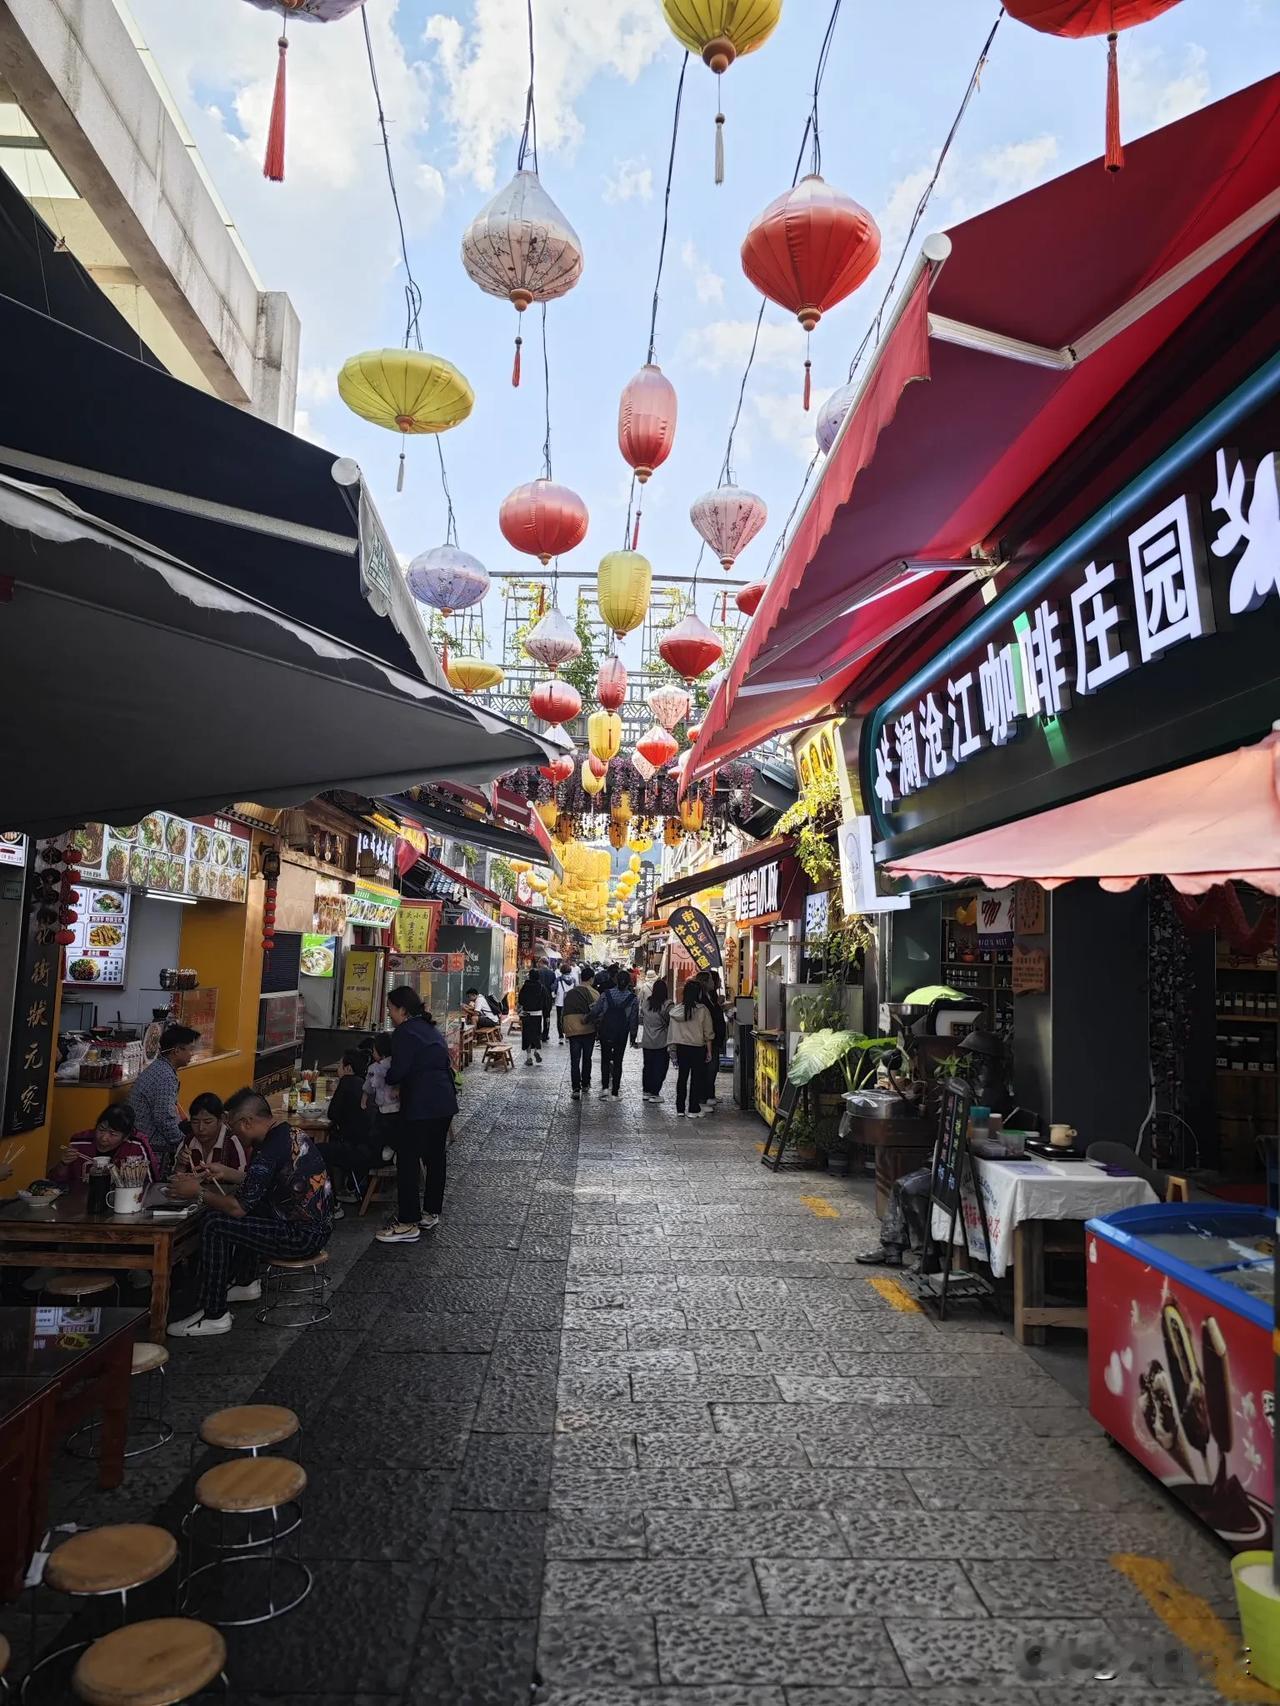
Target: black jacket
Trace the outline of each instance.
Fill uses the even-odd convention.
[[[407,1020],[395,1030],[387,1083],[400,1089],[400,1117],[412,1121],[452,1118],[459,1111],[452,1064],[444,1037],[437,1027],[420,1016]]]

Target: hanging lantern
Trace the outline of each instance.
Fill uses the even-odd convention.
[[[694,680],[723,657],[724,645],[692,608],[665,636],[659,646],[659,651],[664,660],[687,681]]]
[[[554,759],[550,765],[539,766],[539,771],[546,779],[554,784],[559,784],[568,780],[572,775],[575,767],[573,758],[566,754],[561,754]]]
[[[628,673],[620,657],[611,653],[601,664],[597,678],[597,698],[602,708],[608,711],[618,711],[625,701],[628,688]]]
[[[703,826],[705,807],[701,799],[687,796],[679,805],[680,823],[685,831],[691,833],[699,833]]]
[[[545,827],[550,831],[555,829],[559,813],[559,808],[554,798],[553,798],[539,803],[535,806],[535,811]]]
[[[509,862],[511,871],[518,876],[530,872],[533,868],[531,862],[523,860],[511,860]]]
[[[1108,45],[1105,168],[1112,173],[1122,169],[1124,160],[1120,131],[1119,88],[1117,53],[1117,33],[1153,20],[1177,4],[1179,0],[1007,0],[1006,9],[1013,18],[1041,32],[1072,39],[1106,34]]]
[[[514,489],[499,507],[499,525],[503,535],[516,550],[538,557],[545,567],[555,557],[566,553],[582,542],[588,530],[589,514],[584,501],[569,488],[542,477]]]
[[[554,830],[557,841],[563,845],[567,845],[575,840],[576,830],[574,819],[568,814],[560,812],[557,817]]]
[[[829,453],[845,417],[854,399],[858,386],[851,382],[830,393],[819,411],[815,429],[816,440],[824,454]]]
[[[735,603],[738,609],[749,618],[754,615],[767,589],[767,583],[759,581],[740,588],[735,595]]]
[[[591,760],[589,759],[582,763],[580,776],[581,784],[585,793],[591,797],[598,795],[603,789],[605,785],[605,776],[594,771]]]
[[[767,206],[751,225],[741,247],[742,267],[748,279],[770,300],[793,312],[809,335],[823,314],[853,292],[873,272],[881,253],[880,231],[871,215],[850,197],[826,184],[820,176],[813,172]],[[809,408],[811,395],[811,365],[806,344],[804,406]]]
[[[618,443],[623,459],[635,472],[637,480],[642,484],[646,483],[656,468],[666,460],[674,444],[677,418],[677,396],[674,388],[655,364],[647,363],[625,386],[620,399],[618,422]]]
[[[606,778],[608,767],[608,761],[600,758],[595,753],[589,753],[585,761],[593,776],[598,779]]]
[[[530,708],[539,719],[549,724],[558,725],[570,721],[581,713],[581,699],[579,693],[570,683],[554,677],[547,681],[539,682],[531,691],[529,697]]]
[[[626,843],[626,827],[615,819],[611,819],[608,831],[608,837],[611,845],[616,849],[621,849]]]
[[[642,625],[649,605],[653,569],[648,560],[637,552],[625,550],[608,553],[600,562],[597,583],[597,602],[603,621],[614,634],[621,637]]]
[[[654,715],[663,728],[670,732],[688,715],[691,703],[690,694],[685,690],[672,684],[653,689],[648,696],[648,703]]]
[[[773,32],[781,16],[782,0],[662,0],[664,16],[674,35],[688,51],[698,54],[717,77],[718,110],[716,116],[715,158],[715,183],[724,181],[724,113],[719,108],[719,79],[737,58],[758,50]]]
[[[285,171],[286,74],[287,37],[283,28],[277,43],[278,57],[272,104],[269,118],[263,174],[269,181],[278,182],[284,181]],[[283,15],[284,26],[292,16],[320,23],[338,21],[363,5],[365,0],[250,0],[256,7]]]
[[[563,296],[576,284],[583,270],[583,250],[577,234],[541,184],[536,172],[521,169],[472,221],[462,238],[461,257],[467,274],[485,293],[512,301],[519,317],[532,302],[547,302]],[[522,334],[517,329],[512,384],[520,385]]]
[[[640,855],[645,855],[651,851],[653,844],[651,836],[634,834],[629,838],[628,845],[632,851]]]
[[[639,876],[642,868],[642,862],[638,855],[633,854],[628,861],[628,867],[632,874]]]
[[[557,606],[553,605],[524,639],[524,649],[528,655],[555,672],[565,663],[581,656],[582,644],[574,630]]]
[[[737,557],[765,526],[768,512],[764,499],[730,484],[706,492],[691,505],[690,518],[695,529],[717,556],[726,572],[731,569]]]
[[[664,844],[669,847],[678,847],[683,839],[684,832],[678,818],[670,817],[665,820],[664,827]]]
[[[622,726],[620,717],[615,713],[599,710],[588,716],[588,743],[592,754],[605,764],[617,756],[621,746]]]
[[[630,823],[633,817],[630,794],[624,791],[618,797],[611,809],[611,814],[614,820],[626,826]]]
[[[417,600],[438,609],[446,616],[471,606],[483,599],[490,586],[490,578],[482,563],[476,558],[453,545],[446,544],[425,551],[411,560],[406,576],[410,591]]]
[[[647,759],[638,747],[633,752],[630,762],[643,781],[648,782],[656,775],[657,767]]]
[[[450,656],[445,667],[446,676],[451,686],[462,693],[470,695],[487,690],[500,684],[504,678],[504,672],[501,666],[477,658]]]
[[[644,733],[637,742],[636,752],[658,770],[677,754],[678,746],[671,734],[655,722]]]
[[[532,873],[529,877],[529,887],[536,893],[545,893],[548,886],[547,879],[536,873]]]
[[[438,434],[455,426],[469,416],[475,403],[472,388],[460,371],[442,357],[417,351],[384,349],[353,356],[344,363],[336,380],[340,397],[354,413],[376,425],[406,435]],[[405,454],[402,444],[396,490],[403,489]]]
[[[701,733],[701,724],[688,724],[686,731],[688,742],[690,747],[696,745]]]

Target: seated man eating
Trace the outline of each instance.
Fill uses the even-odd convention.
[[[201,1223],[200,1310],[168,1326],[175,1336],[214,1336],[231,1331],[230,1301],[256,1301],[262,1293],[257,1271],[262,1258],[302,1259],[316,1255],[327,1243],[333,1226],[333,1194],[322,1152],[306,1134],[276,1120],[265,1097],[248,1087],[235,1092],[224,1105],[225,1122],[248,1150],[249,1159],[243,1180],[232,1192],[220,1188],[235,1172],[217,1163],[169,1180],[170,1195],[187,1200],[201,1199],[207,1207]]]

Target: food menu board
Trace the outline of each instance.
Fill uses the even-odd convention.
[[[77,922],[72,926],[75,940],[65,948],[64,984],[124,987],[128,932],[130,895],[126,892],[79,883],[76,889],[80,897]]]
[[[247,832],[218,818],[195,821],[156,811],[133,825],[111,826],[88,824],[75,831],[70,840],[81,856],[81,877],[119,885],[242,903],[247,898],[250,845]]]

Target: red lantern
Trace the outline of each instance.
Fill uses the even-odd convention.
[[[611,653],[601,664],[597,679],[597,697],[602,708],[611,712],[617,712],[625,701],[628,689],[628,673],[620,657]]]
[[[771,202],[751,225],[740,251],[745,276],[769,299],[794,312],[807,333],[811,333],[823,314],[853,292],[872,272],[880,259],[881,235],[873,217],[852,198],[826,184],[818,174],[808,174],[791,190]],[[809,408],[811,395],[811,365],[806,348],[804,406]]]
[[[755,582],[741,588],[735,595],[735,602],[739,610],[749,618],[754,615],[767,589],[767,582]]]
[[[552,761],[551,765],[538,767],[541,775],[551,782],[557,785],[566,781],[570,778],[574,770],[574,761],[571,756],[562,754]]]
[[[636,744],[636,751],[658,770],[677,754],[678,744],[670,733],[655,722],[640,738]]]
[[[580,715],[582,707],[580,693],[569,683],[556,677],[538,684],[530,693],[530,706],[533,712],[540,720],[553,725],[563,724]]]
[[[62,929],[56,932],[55,939],[56,943],[64,946],[68,946],[74,943],[76,934],[72,929]]]
[[[539,478],[513,490],[500,506],[499,523],[503,535],[516,550],[536,556],[545,566],[554,557],[570,551],[583,541],[588,530],[589,514],[585,503],[575,492],[546,478]]]
[[[1043,33],[1074,39],[1106,34],[1108,41],[1108,60],[1105,168],[1114,173],[1123,167],[1123,150],[1120,133],[1117,33],[1150,21],[1178,4],[1180,0],[1006,0],[1006,9],[1013,18]]]
[[[677,397],[674,388],[656,364],[648,363],[626,384],[621,396],[618,420],[618,443],[623,458],[635,471],[637,479],[642,485],[667,458],[673,446],[677,419]]]
[[[602,778],[607,774],[608,764],[593,753],[586,756],[585,763],[593,777]]]
[[[669,632],[660,643],[659,650],[663,659],[687,681],[692,681],[702,674],[723,656],[723,644],[706,624],[691,610]]]
[[[701,733],[701,724],[688,724],[686,727],[686,733],[690,747],[696,745]]]

